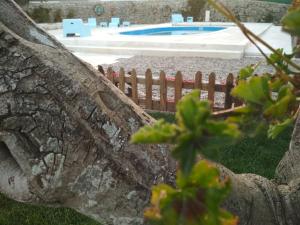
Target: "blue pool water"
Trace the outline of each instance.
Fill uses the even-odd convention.
[[[148,35],[146,36],[153,35],[183,35],[196,34],[212,32],[222,30],[226,28],[224,27],[202,26],[180,26],[176,27],[163,27],[153,28],[134,30],[130,31],[120,32],[120,34],[125,35]]]

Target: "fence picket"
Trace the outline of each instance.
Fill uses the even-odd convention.
[[[202,87],[202,74],[199,70],[195,75],[194,89],[200,89],[201,91]]]
[[[174,96],[175,104],[179,103],[178,102],[182,97],[182,82],[183,84],[182,73],[179,71],[178,71],[175,77],[175,94]]]
[[[160,74],[160,110],[163,111],[167,111],[167,86],[166,75],[164,71],[161,71]]]
[[[101,73],[105,76],[106,76],[105,72],[102,66],[101,65],[97,65],[99,66],[97,67],[99,72]]]
[[[145,81],[146,97],[146,99],[145,103],[146,109],[152,109],[152,73],[150,69],[147,69],[145,76],[146,80]]]
[[[224,108],[227,109],[232,108],[233,99],[231,95],[231,91],[234,86],[234,78],[233,74],[230,73],[227,78],[226,80],[226,84],[225,97]]]
[[[121,67],[119,73],[119,84],[118,86],[120,90],[124,93],[125,93],[125,73],[124,68]]]
[[[211,73],[209,76],[208,91],[208,100],[211,101],[211,105],[212,109],[214,107],[214,103],[215,89],[215,73]]]
[[[131,81],[132,95],[132,99],[137,105],[138,103],[138,92],[137,77],[136,71],[134,68],[131,73]]]
[[[112,67],[108,67],[107,72],[107,78],[113,83],[114,83],[113,80],[113,72]]]
[[[146,70],[145,77],[138,77],[135,69],[131,70],[131,75],[126,75],[125,70],[121,67],[119,74],[115,74],[111,67],[109,67],[106,74],[107,78],[116,85],[117,83],[119,88],[122,92],[125,92],[126,83],[129,86],[128,91],[129,91],[128,96],[137,104],[139,104],[150,110],[171,111],[175,111],[175,106],[182,97],[183,93],[182,94],[183,89],[200,89],[208,92],[208,100],[211,102],[212,110],[220,110],[224,109],[227,110],[244,104],[240,100],[235,98],[230,95],[231,91],[237,84],[232,73],[227,76],[226,84],[216,84],[216,77],[215,73],[210,73],[208,83],[202,83],[202,74],[199,70],[195,75],[194,81],[188,80],[183,80],[183,75],[179,70],[176,74],[175,79],[167,79],[165,72],[161,71],[158,79],[153,79],[152,72],[149,68]],[[221,92],[225,93],[224,107],[214,106],[215,92]],[[152,86],[158,84],[160,93],[160,100],[153,100],[153,95]],[[138,93],[138,85],[140,84],[145,85],[145,98],[139,98]],[[174,88],[174,101],[168,101],[168,88]],[[99,71],[103,67],[98,67]]]

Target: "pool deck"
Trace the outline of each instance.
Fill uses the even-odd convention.
[[[178,24],[179,27],[183,25],[202,26],[227,26],[227,29],[214,32],[188,35],[156,36],[142,36],[120,35],[119,32],[140,29],[171,26],[171,24],[141,25],[135,25],[130,27],[112,28],[93,28],[91,37],[63,37],[62,30],[54,30],[48,31],[53,35],[69,49],[74,52],[80,57],[85,57],[91,60],[94,55],[103,55],[104,58],[110,55],[119,55],[123,57],[130,57],[130,55],[161,56],[199,57],[231,59],[239,59],[245,56],[261,56],[257,50],[242,33],[239,29],[231,23],[205,23],[201,23],[183,24]],[[291,37],[280,30],[280,28],[267,23],[245,23],[246,27],[269,43],[275,48],[284,48],[287,53],[291,52]]]

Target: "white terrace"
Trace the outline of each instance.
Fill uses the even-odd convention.
[[[53,35],[69,49],[85,60],[93,64],[93,58],[99,56],[104,55],[108,56],[125,55],[172,56],[193,57],[193,56],[211,58],[239,59],[245,56],[261,56],[258,51],[241,32],[239,28],[230,23],[192,23],[193,26],[226,26],[227,29],[208,33],[187,35],[153,36],[144,36],[122,35],[118,32],[126,31],[149,28],[171,26],[171,24],[141,25],[135,25],[130,27],[112,28],[94,28],[90,37],[63,37],[61,29],[48,31]],[[292,51],[291,36],[281,31],[281,27],[266,23],[245,23],[246,27],[276,48],[284,48],[288,54]],[[268,49],[262,49],[268,53]]]

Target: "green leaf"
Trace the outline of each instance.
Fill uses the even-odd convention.
[[[283,53],[283,49],[281,47],[280,49],[276,49],[276,54],[275,52],[271,53],[268,60],[270,60],[268,61],[276,64],[281,64],[283,62],[282,57]]]
[[[271,81],[270,84],[270,89],[275,92],[278,92],[280,89],[285,83],[286,82],[281,79],[277,77]]]
[[[165,224],[161,221],[162,217],[162,214],[161,209],[165,209],[170,203],[171,200],[172,202],[172,197],[176,194],[176,190],[170,186],[165,184],[160,184],[158,185],[153,187],[152,190],[151,203],[151,207],[146,209],[144,213],[145,218],[146,218],[156,224]],[[168,221],[164,221],[168,223],[170,219],[168,217]],[[171,213],[173,212],[169,212],[169,214]]]
[[[238,85],[233,89],[232,94],[235,97],[242,99],[247,102],[250,103],[261,105],[263,105],[271,101],[269,94],[268,78],[263,76],[264,77],[251,77],[249,80],[245,81],[244,80],[240,81]]]
[[[210,106],[209,102],[205,101],[200,101],[200,90],[196,90],[185,96],[179,101],[177,105],[177,109],[176,118],[179,126],[190,130],[194,130],[198,128],[211,114]]]
[[[140,129],[139,131],[132,135],[131,140],[132,143],[140,143],[147,144],[145,143],[151,144],[158,143],[156,144],[162,143],[166,143],[170,142],[176,137],[177,131],[177,127],[176,125],[167,123],[163,120],[159,120],[152,126],[146,126]]]
[[[217,153],[220,147],[224,145],[231,144],[241,136],[241,134],[239,130],[237,125],[233,123],[229,123],[228,121],[208,121],[206,126],[205,133],[206,134],[203,138],[202,144],[203,146],[200,150],[200,151],[205,157],[210,158]]]
[[[188,175],[193,167],[196,161],[196,157],[198,149],[193,145],[193,140],[190,134],[182,134],[180,143],[178,144],[177,145],[172,152],[173,157],[178,160],[179,160],[180,164],[180,167],[185,175]]]
[[[239,73],[239,79],[244,80],[253,75],[254,71],[255,71],[259,64],[260,63],[256,64],[250,65],[246,67],[241,69]]]
[[[295,10],[291,11],[290,11],[287,15],[283,17],[282,22],[283,30],[291,34],[296,36],[300,36],[300,9]]]
[[[180,171],[178,172],[176,182],[176,189],[173,188],[167,185],[158,185],[152,189],[151,207],[146,210],[145,217],[154,224],[161,225],[181,224],[192,225],[237,225],[237,218],[228,212],[220,208],[220,205],[230,191],[230,182],[226,179],[221,182],[219,175],[220,174],[217,168],[205,160],[200,160],[192,169],[190,175],[186,176]]]
[[[278,96],[277,99],[280,100],[287,96],[293,96],[294,94],[292,92],[293,87],[289,85],[282,85],[279,90],[278,92]]]
[[[296,98],[292,92],[291,87],[287,85],[281,87],[278,93],[278,96],[277,101],[276,101],[265,109],[263,113],[264,113],[265,116],[275,118],[279,118],[283,116],[287,113],[289,108],[296,100]]]
[[[207,122],[206,131],[208,131],[209,134],[216,136],[222,136],[232,138],[234,139],[239,137],[240,135],[240,133],[236,124],[227,122],[228,121],[214,121],[212,120]]]
[[[201,161],[195,165],[190,176],[190,179],[197,185],[206,188],[210,188],[214,186],[218,186],[219,184],[219,170],[211,164],[204,160]]]
[[[267,61],[269,64],[273,64],[277,66],[281,71],[281,72],[285,72],[285,73],[289,74],[290,72],[288,65],[288,63],[282,58],[285,57],[289,59],[294,55],[292,54],[286,54],[284,53],[284,49],[280,48],[281,49],[277,49],[276,52],[271,53]]]
[[[293,118],[289,118],[284,121],[285,122],[274,124],[276,125],[270,125],[269,128],[268,133],[268,137],[274,139],[284,130],[293,123],[294,119]]]

